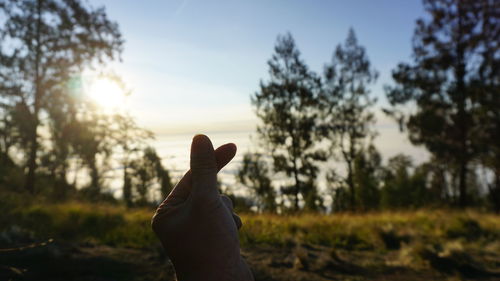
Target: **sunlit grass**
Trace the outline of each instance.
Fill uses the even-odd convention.
[[[500,215],[476,211],[442,210],[401,211],[395,212],[388,211],[362,214],[351,213],[330,215],[312,214],[302,214],[281,216],[272,214],[240,214],[244,224],[240,231],[240,239],[243,251],[257,269],[267,265],[267,259],[285,264],[289,267],[342,272],[352,274],[353,268],[371,274],[390,274],[396,269],[406,268],[410,272],[426,272],[430,274],[467,274],[467,268],[475,268],[477,274],[485,274],[498,268],[500,248]],[[128,209],[124,206],[108,203],[89,203],[77,201],[57,203],[42,199],[26,201],[26,197],[14,194],[0,194],[0,248],[14,248],[52,239],[60,245],[71,245],[76,248],[97,249],[111,249],[130,250],[125,247],[147,252],[164,253],[150,226],[150,220],[155,208],[136,208]],[[261,253],[267,258],[261,261]],[[292,263],[287,257],[292,257]]]
[[[150,223],[152,210],[146,209],[127,209],[121,206],[75,202],[57,204],[36,204],[24,207],[19,207],[9,210],[9,215],[2,218],[0,232],[16,228],[28,233],[38,239],[53,239],[71,242],[88,242],[113,246],[146,247],[155,245],[157,240],[151,230]]]
[[[400,239],[399,243],[409,243],[416,240],[437,242],[453,239],[468,239],[479,240],[484,239],[489,240],[500,239],[500,216],[492,214],[482,213],[474,211],[436,210],[420,210],[422,211],[388,212],[381,212],[365,214],[351,214],[321,215],[309,214],[290,216],[262,215],[243,215],[244,226],[241,232],[241,239],[244,244],[249,245],[262,243],[285,246],[303,243],[316,244],[347,249],[384,249],[388,247],[389,239]]]
[[[500,241],[500,216],[494,214],[475,211],[441,210],[423,210],[419,211],[385,212],[362,214],[341,214],[331,215],[309,214],[282,216],[267,214],[241,214],[244,226],[240,231],[240,239],[243,247],[266,245],[285,247],[305,244],[318,245],[348,250],[373,251],[383,251],[400,248],[413,243],[437,243],[444,244],[448,241],[461,241],[461,243],[487,246],[491,243]],[[74,242],[89,242],[105,244],[113,246],[150,247],[159,244],[151,229],[150,220],[154,210],[150,208],[140,208],[128,209],[122,206],[107,204],[96,204],[77,202],[58,203],[58,204],[33,202],[24,206],[13,203],[3,205],[0,221],[0,232],[9,231],[13,226],[22,229],[38,239],[47,239],[51,238]],[[15,198],[3,197],[11,202],[16,202]]]

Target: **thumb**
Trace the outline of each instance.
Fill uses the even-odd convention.
[[[218,196],[216,175],[217,177],[217,164],[213,146],[209,138],[204,135],[196,135],[193,139],[191,147],[191,159],[190,164],[192,175],[192,194],[194,198],[210,196]]]

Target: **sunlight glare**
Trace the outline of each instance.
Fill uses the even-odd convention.
[[[113,110],[120,109],[124,106],[125,100],[125,95],[124,91],[117,82],[111,79],[102,77],[97,79],[93,81],[88,92],[89,97],[97,104],[106,110]]]

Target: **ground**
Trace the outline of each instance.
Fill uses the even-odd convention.
[[[257,280],[427,280],[500,280],[500,215],[482,210],[425,209],[400,211],[389,210],[369,213],[307,214],[284,215],[240,213],[244,224],[239,234],[243,255],[250,265]],[[96,281],[117,280],[133,281],[138,280],[174,280],[174,271],[152,230],[150,221],[155,208],[127,208],[123,205],[85,202],[68,202],[54,203],[24,198],[16,194],[0,195],[0,280],[92,280]]]
[[[448,271],[431,266],[417,270],[408,267],[389,263],[391,258],[396,259],[397,252],[389,252],[377,255],[372,251],[341,251],[326,247],[306,245],[298,246],[289,247],[260,246],[243,249],[242,253],[252,268],[256,280],[311,280],[429,280],[500,280],[500,273],[496,273],[495,268],[458,268]],[[76,280],[81,281],[142,280],[146,281],[175,280],[173,268],[162,252],[161,248],[139,249],[88,244],[76,245],[55,241],[47,245],[18,251],[0,253],[0,280]],[[489,257],[493,261],[492,266],[500,267],[500,252]]]

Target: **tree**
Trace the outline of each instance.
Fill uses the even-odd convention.
[[[172,182],[172,178],[170,175],[169,171],[162,166],[160,161],[158,162],[156,167],[157,173],[160,183],[160,189],[162,197],[162,198],[166,198],[170,193],[174,186]]]
[[[156,177],[156,166],[157,156],[155,151],[151,148],[146,148],[142,157],[134,161],[131,165],[133,169],[132,179],[133,185],[138,196],[138,203],[143,205],[148,202],[147,197],[150,188],[153,184]]]
[[[305,199],[316,193],[315,179],[318,172],[316,161],[325,159],[320,150],[316,147],[317,133],[317,112],[318,96],[320,88],[320,81],[301,59],[300,54],[290,33],[283,36],[278,36],[274,54],[268,62],[270,78],[267,82],[260,82],[260,91],[252,95],[252,103],[255,107],[257,116],[261,121],[257,128],[258,134],[269,150],[273,158],[274,171],[285,173],[293,183],[283,188],[283,192],[291,195],[293,208],[298,211],[300,198]],[[308,200],[306,208],[315,209],[318,202],[317,200]]]
[[[142,206],[148,202],[148,195],[154,185],[160,185],[160,192],[165,193],[171,191],[165,189],[171,189],[172,185],[170,181],[170,177],[168,171],[163,166],[160,158],[153,147],[146,147],[142,152],[142,157],[133,160],[130,164],[132,171],[130,175],[130,179],[133,193],[137,194],[138,199],[135,201]]]
[[[53,182],[53,197],[60,200],[65,199],[70,186],[67,180],[67,173],[71,156],[76,156],[74,137],[78,135],[77,129],[79,120],[77,119],[78,105],[80,101],[73,96],[67,94],[66,90],[58,89],[50,92],[50,101],[45,108],[48,117],[46,122],[48,128],[50,143],[46,145],[41,158],[41,165],[49,169],[49,174]]]
[[[17,115],[13,108],[0,106],[0,177],[0,188],[2,187],[11,188],[23,183],[18,179],[22,179],[22,171],[15,163],[13,159],[10,155],[11,150],[19,141],[19,132],[18,132],[15,120]]]
[[[500,3],[493,1],[481,1],[484,9],[480,11],[481,15],[481,33],[475,35],[480,38],[478,49],[480,50],[479,56],[481,62],[477,70],[477,75],[474,75],[471,82],[471,87],[475,93],[474,98],[478,100],[479,106],[475,115],[477,119],[479,133],[477,138],[480,164],[491,172],[491,181],[487,183],[489,194],[492,206],[495,211],[500,213],[500,141],[500,100],[499,96],[500,90],[500,39],[500,23]]]
[[[258,207],[259,211],[269,212],[273,213],[276,212],[276,193],[269,176],[270,170],[268,165],[262,157],[262,154],[256,153],[246,153],[243,157],[242,164],[237,175],[239,182],[249,188],[258,198]]]
[[[6,158],[10,158],[9,154],[11,149],[15,144],[19,142],[19,134],[16,122],[15,121],[16,114],[15,109],[4,105],[0,105],[0,156]]]
[[[356,157],[354,161],[353,174],[353,179],[355,194],[355,200],[357,208],[362,211],[366,211],[375,209],[379,207],[379,201],[380,197],[379,192],[379,188],[381,177],[381,156],[373,145],[369,147],[361,151]]]
[[[399,208],[408,207],[413,205],[411,178],[411,172],[410,170],[413,166],[411,157],[403,154],[399,154],[389,159],[387,166],[385,168],[382,190],[381,191],[381,205],[386,208]]]
[[[467,178],[471,169],[472,162],[478,155],[477,139],[483,124],[478,123],[477,113],[481,106],[480,102],[485,96],[482,90],[487,84],[480,78],[490,70],[498,74],[498,25],[499,17],[497,1],[453,0],[424,0],[424,7],[431,19],[418,19],[413,39],[413,63],[401,63],[392,73],[395,85],[387,87],[387,97],[393,107],[389,112],[394,115],[399,111],[397,107],[409,104],[416,109],[408,114],[399,114],[400,123],[407,129],[412,144],[423,145],[438,159],[457,163],[453,174],[457,174],[459,197],[458,204],[465,208],[468,204]],[[490,146],[492,139],[485,145]],[[498,101],[498,97],[489,96]],[[492,69],[492,63],[496,65]]]
[[[0,4],[0,12],[6,20],[0,30],[0,82],[2,101],[13,107],[19,104],[26,108],[30,122],[25,123],[29,126],[25,142],[29,145],[25,150],[27,173],[25,187],[28,191],[34,192],[38,156],[40,148],[38,129],[43,123],[40,116],[49,103],[49,97],[54,91],[62,89],[71,76],[96,62],[103,63],[107,58],[114,59],[121,51],[123,42],[117,24],[109,20],[103,8],[95,9],[86,6],[78,0],[1,0]]]
[[[325,79],[323,96],[322,113],[324,122],[322,126],[325,137],[331,141],[330,152],[346,164],[346,174],[345,181],[349,191],[350,207],[353,211],[356,207],[355,173],[354,168],[355,162],[364,149],[368,148],[375,133],[372,128],[375,121],[374,116],[370,109],[376,101],[370,94],[368,86],[376,81],[378,74],[371,66],[364,47],[358,44],[354,31],[350,28],[345,44],[337,46],[331,62],[325,66],[324,75]]]
[[[112,134],[113,141],[121,151],[121,162],[123,169],[123,198],[128,206],[132,206],[132,185],[129,172],[132,163],[132,159],[138,155],[145,147],[146,141],[153,138],[152,132],[139,127],[131,116],[127,114],[116,113],[112,116],[114,127],[111,132]],[[169,190],[170,179],[168,172],[158,171],[164,179],[165,188]],[[160,166],[162,162],[158,162]]]
[[[95,109],[93,103],[82,103],[78,112],[78,123],[76,121],[70,141],[76,153],[82,161],[83,165],[87,167],[89,171],[90,181],[88,193],[90,197],[94,197],[100,194],[103,186],[103,174],[110,166],[109,160],[114,148],[114,142],[112,136],[113,131],[112,128],[111,116],[102,113]]]

